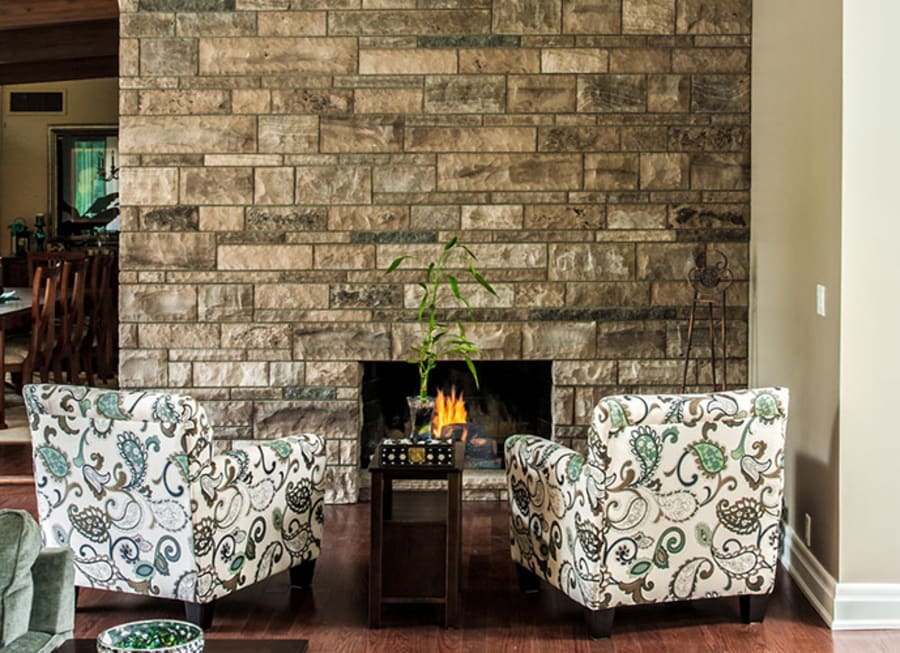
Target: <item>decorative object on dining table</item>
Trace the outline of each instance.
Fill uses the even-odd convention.
[[[478,348],[467,336],[465,327],[459,318],[453,320],[455,328],[439,319],[438,312],[442,302],[449,295],[458,304],[466,308],[470,323],[475,324],[475,317],[468,299],[462,294],[457,277],[446,269],[456,263],[461,264],[463,272],[493,296],[497,297],[496,291],[475,268],[476,256],[468,247],[460,243],[457,237],[453,237],[445,243],[436,259],[425,263],[424,279],[418,283],[422,293],[417,312],[417,318],[421,333],[421,344],[411,347],[415,357],[407,361],[417,366],[419,377],[418,397],[409,397],[410,417],[410,438],[414,440],[426,439],[421,432],[422,425],[431,423],[430,416],[426,417],[429,403],[428,390],[429,376],[440,359],[454,355],[462,356],[478,388],[479,383],[476,369],[471,357],[478,353]],[[406,255],[394,259],[385,273],[390,274],[413,257]],[[436,435],[430,430],[429,437]]]
[[[379,463],[383,466],[403,467],[408,466],[451,466],[455,464],[454,442],[450,440],[433,439],[422,442],[404,438],[402,439],[386,439],[382,441],[380,449],[381,455]]]
[[[11,245],[10,250],[14,256],[25,256],[29,250],[30,244],[31,233],[24,221],[24,218],[18,217],[9,226],[11,237]]]
[[[683,373],[680,391],[685,392],[697,310],[699,305],[707,305],[707,318],[708,334],[711,362],[711,377],[713,390],[727,390],[726,292],[733,282],[733,276],[728,267],[728,259],[720,250],[714,250],[720,260],[714,264],[709,263],[705,250],[699,250],[695,256],[695,267],[690,270],[687,279],[693,290],[693,299],[688,319],[687,332],[687,342],[685,347]],[[719,322],[721,341],[721,387],[717,381],[717,347],[714,324],[714,306],[719,306]]]
[[[0,303],[4,303],[16,301],[19,301],[20,298],[17,294],[16,290],[11,290],[3,292],[1,287],[0,290]]]
[[[204,649],[204,638],[202,629],[192,623],[176,620],[147,620],[127,623],[105,630],[97,637],[97,653],[141,653],[146,652],[163,653],[198,653]]]

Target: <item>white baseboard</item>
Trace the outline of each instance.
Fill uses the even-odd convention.
[[[809,602],[830,627],[834,620],[834,601],[837,583],[833,578],[797,536],[790,526],[785,525],[784,551],[781,557],[781,562]]]
[[[835,594],[834,617],[831,627],[835,630],[900,629],[900,584],[894,583],[839,583]]]
[[[785,526],[785,545],[781,561],[804,595],[832,630],[900,629],[900,583],[837,583],[796,535],[789,526]]]

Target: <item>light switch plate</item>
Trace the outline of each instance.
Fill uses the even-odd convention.
[[[816,298],[817,314],[821,316],[826,316],[825,298],[825,294],[826,290],[824,285],[820,284],[817,284],[816,289]]]

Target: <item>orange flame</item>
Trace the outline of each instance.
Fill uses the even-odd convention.
[[[442,427],[452,424],[465,424],[467,420],[467,416],[462,391],[457,398],[455,387],[452,386],[450,396],[446,395],[439,389],[437,395],[435,402],[432,425],[432,431],[433,437],[440,438]]]

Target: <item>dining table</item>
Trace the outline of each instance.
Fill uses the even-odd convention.
[[[5,380],[6,376],[5,357],[6,331],[13,329],[28,326],[32,319],[32,289],[25,287],[3,288],[4,294],[14,292],[14,298],[0,302],[0,379],[4,383],[3,392],[0,392],[0,429],[8,428],[5,418]]]

